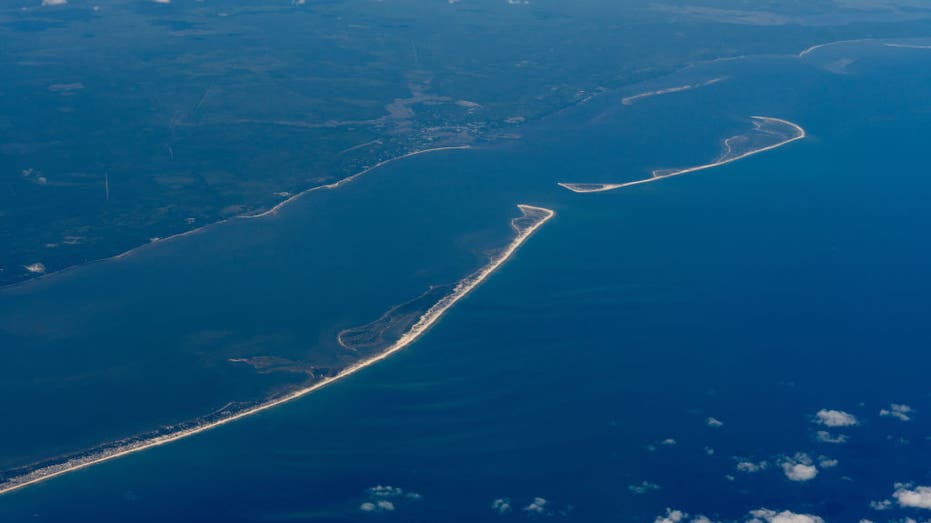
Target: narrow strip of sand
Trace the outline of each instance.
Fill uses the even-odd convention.
[[[80,455],[57,464],[48,466],[8,480],[0,485],[0,495],[98,464],[192,436],[262,412],[295,400],[338,381],[386,358],[408,346],[421,336],[442,317],[444,313],[473,290],[512,257],[531,235],[556,214],[553,210],[527,205],[517,205],[523,215],[511,221],[517,235],[505,249],[491,258],[488,264],[460,281],[450,292],[431,307],[398,340],[376,356],[358,362],[342,370],[336,375],[224,417],[191,427],[98,452]],[[518,225],[522,219],[531,221],[525,226]]]
[[[588,193],[609,191],[631,186],[654,182],[663,179],[713,168],[731,163],[760,153],[778,148],[795,141],[803,139],[807,136],[806,131],[800,126],[792,122],[778,118],[762,116],[753,116],[755,129],[760,129],[765,123],[786,125],[793,129],[793,134],[789,137],[776,143],[767,146],[754,149],[735,155],[726,154],[719,160],[706,164],[667,172],[661,171],[653,171],[652,176],[648,178],[621,183],[572,183],[560,182],[558,185],[576,193]],[[725,140],[725,146],[730,150],[732,137]]]

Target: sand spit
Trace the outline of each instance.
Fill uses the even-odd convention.
[[[385,359],[410,345],[441,319],[444,313],[478,286],[513,256],[516,251],[546,222],[556,214],[553,210],[529,205],[517,205],[523,215],[510,222],[517,235],[504,250],[494,255],[485,266],[458,282],[451,291],[430,308],[396,341],[377,355],[358,362],[342,370],[338,374],[283,395],[232,413],[220,413],[219,417],[178,430],[147,438],[135,440],[100,451],[78,455],[56,464],[43,467],[11,478],[0,484],[0,495],[4,494],[88,467],[192,436],[265,411],[300,398]]]
[[[733,152],[733,142],[746,135],[740,135],[728,138],[723,143],[725,151],[719,159],[711,163],[677,170],[654,170],[650,178],[621,183],[558,183],[558,185],[576,193],[603,192],[657,181],[663,179],[708,169],[728,164],[747,157],[778,148],[795,141],[803,139],[807,136],[805,130],[797,124],[782,119],[763,116],[752,116],[754,129],[769,134],[776,134],[764,128],[768,125],[786,126],[793,131],[791,135],[774,144],[737,153]]]
[[[626,97],[621,100],[623,105],[631,105],[641,99],[695,89],[712,85],[726,80],[726,77],[719,77],[707,81],[695,84],[688,84],[642,93]]]
[[[887,43],[882,44],[887,47],[897,48],[914,49],[931,49],[931,45],[906,44]]]
[[[870,42],[881,43],[884,47],[917,49],[931,49],[931,45],[925,45],[889,42],[883,42],[879,40],[870,38],[866,38],[862,39],[843,40],[814,45],[800,52],[797,56],[798,58],[802,58],[821,48],[842,44]]]
[[[335,189],[379,168],[403,159],[434,152],[472,149],[469,145],[439,147],[419,150],[385,160],[356,173],[329,184],[309,188],[289,197],[268,210],[255,214],[244,214],[218,220],[196,228],[161,238],[154,239],[130,249],[114,255],[42,274],[41,276],[6,285],[0,286],[0,290],[22,286],[34,281],[55,277],[91,264],[100,263],[125,258],[157,243],[162,243],[184,237],[201,233],[212,227],[223,224],[236,219],[248,219],[264,217],[278,212],[286,205],[306,194],[314,191]]]
[[[874,41],[873,39],[866,38],[868,39],[862,39],[842,40],[830,42],[814,45],[798,53],[797,57],[802,58],[821,48],[842,44],[851,43]]]

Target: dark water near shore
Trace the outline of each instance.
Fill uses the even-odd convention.
[[[711,64],[685,72],[667,83],[728,76],[721,84],[621,105],[618,96],[606,96],[532,125],[519,142],[420,157],[397,163],[333,192],[310,194],[271,219],[233,222],[135,254],[1,292],[0,301],[2,420],[0,460],[13,465],[204,414],[235,399],[251,398],[296,380],[295,373],[262,374],[224,362],[229,357],[268,354],[306,362],[343,329],[375,320],[390,307],[414,298],[433,285],[455,281],[485,262],[486,250],[507,242],[517,203],[542,205],[558,212],[514,257],[411,348],[310,397],[199,436],[56,479],[0,498],[1,521],[472,521],[534,517],[523,509],[539,496],[552,517],[583,521],[651,521],[668,507],[730,520],[762,507],[817,514],[830,521],[904,517],[908,510],[875,513],[868,502],[889,498],[895,482],[930,482],[929,318],[931,193],[926,144],[931,132],[931,53],[859,44],[826,49],[804,61],[775,57]],[[613,182],[639,178],[651,170],[705,163],[717,155],[720,139],[747,130],[751,114],[786,118],[807,128],[809,139],[719,168],[616,192],[582,195],[558,189],[554,182]],[[812,417],[821,408],[841,409],[859,417],[860,426],[830,431],[850,436],[843,446],[816,442]],[[800,452],[839,460],[809,482],[790,482],[777,463]],[[390,485],[421,496],[390,498],[395,510],[372,514],[359,510],[374,485]],[[893,401],[916,409],[909,423],[878,415]],[[741,460],[771,463],[768,469],[751,475],[734,469]],[[501,516],[491,510],[493,500],[508,498],[514,510]],[[725,423],[718,429],[705,424],[709,415]]]

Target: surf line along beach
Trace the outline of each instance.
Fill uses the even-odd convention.
[[[386,358],[410,345],[441,319],[445,312],[476,288],[511,258],[530,237],[555,215],[555,211],[537,206],[519,204],[521,216],[510,221],[516,235],[505,249],[492,256],[487,264],[459,281],[450,292],[435,303],[406,331],[393,343],[377,355],[354,363],[333,376],[223,417],[172,432],[134,441],[95,452],[91,451],[64,459],[59,463],[46,466],[12,477],[0,484],[0,495],[98,464],[180,440],[259,413],[295,400],[338,381]]]
[[[586,193],[610,191],[626,187],[654,182],[663,179],[709,169],[727,164],[767,151],[775,149],[804,138],[807,136],[806,131],[800,126],[792,122],[777,118],[762,116],[752,116],[754,130],[769,132],[763,127],[768,126],[782,126],[791,131],[786,137],[775,143],[735,154],[731,148],[733,140],[745,135],[734,136],[724,140],[725,154],[715,161],[707,164],[676,170],[655,170],[649,178],[620,183],[567,183],[561,182],[557,185],[577,193]]]

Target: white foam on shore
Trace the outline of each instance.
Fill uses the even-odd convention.
[[[800,126],[792,122],[778,118],[762,116],[752,116],[755,128],[759,129],[763,123],[777,123],[787,125],[793,128],[795,132],[793,136],[777,143],[730,157],[725,154],[722,158],[714,162],[698,166],[665,172],[664,170],[655,170],[650,178],[621,183],[568,183],[560,182],[558,185],[576,193],[588,193],[609,191],[631,186],[649,183],[663,179],[713,168],[731,163],[760,153],[778,148],[795,141],[803,139],[807,136],[806,131]],[[732,138],[725,140],[724,145],[729,150]]]
[[[332,190],[352,181],[379,168],[403,159],[434,152],[471,149],[470,144],[460,146],[446,146],[419,150],[385,160],[336,182],[326,185],[311,187],[294,195],[279,203],[269,210],[255,214],[243,214],[209,223],[199,227],[147,242],[117,254],[42,274],[41,276],[6,285],[0,286],[0,290],[22,286],[38,280],[48,279],[92,264],[122,259],[134,254],[139,250],[169,241],[201,233],[212,227],[223,224],[235,219],[244,219],[259,218],[278,213],[281,209],[307,193],[320,190]]]
[[[442,317],[444,313],[473,290],[512,257],[530,236],[555,215],[554,211],[545,208],[520,204],[523,219],[532,214],[538,214],[539,218],[526,228],[517,227],[517,217],[511,222],[518,234],[505,249],[492,257],[487,265],[460,281],[451,292],[431,307],[394,343],[378,355],[356,363],[344,369],[334,376],[244,410],[201,425],[130,443],[125,446],[73,459],[63,463],[36,470],[28,474],[13,478],[0,485],[0,495],[4,494],[72,472],[195,435],[259,413],[298,399],[359,371],[384,359],[405,348],[419,338]]]

